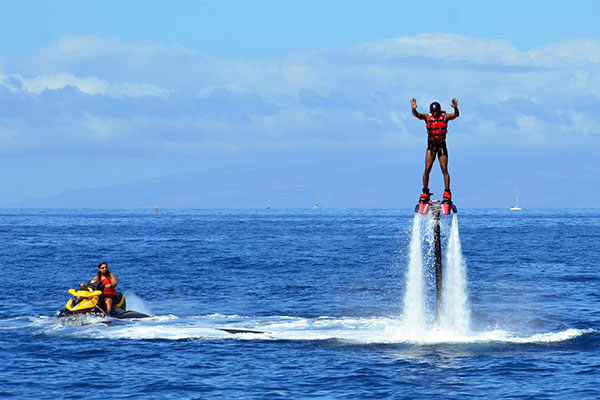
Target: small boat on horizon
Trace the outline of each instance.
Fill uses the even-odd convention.
[[[518,189],[516,189],[516,201],[515,205],[510,207],[509,210],[515,211],[519,211],[523,209],[519,206],[518,195]]]

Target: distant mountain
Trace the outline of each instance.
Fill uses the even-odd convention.
[[[327,167],[321,170],[316,166],[278,166],[273,168],[255,165],[195,171],[113,186],[64,192],[54,196],[25,200],[8,206],[28,208],[151,208],[157,205],[161,208],[266,208],[271,198],[273,208],[312,208],[318,197],[322,208],[383,207],[409,207],[414,201],[416,188],[409,193],[406,188],[415,185],[408,182],[406,176],[402,176],[397,165],[380,165],[343,170]]]
[[[162,208],[266,208],[271,200],[272,208],[312,208],[318,197],[321,208],[413,208],[419,196],[424,163],[422,153],[393,159],[370,160],[348,157],[343,160],[331,158],[312,159],[301,162],[269,161],[232,167],[208,169],[160,177],[121,185],[65,192],[54,196],[26,200],[1,206],[31,208],[152,208],[158,206]],[[501,158],[487,153],[461,154],[457,154],[450,166],[454,199],[459,209],[464,208],[508,208],[514,201],[515,187],[519,188],[520,205],[525,209],[536,208],[562,208],[599,207],[593,197],[581,194],[581,187],[593,188],[600,186],[600,176],[595,169],[579,170],[576,165],[564,162],[553,164],[544,163],[544,154],[532,154],[529,159],[515,155],[514,159]],[[435,198],[439,198],[443,190],[442,176],[437,161],[431,173],[430,186]]]

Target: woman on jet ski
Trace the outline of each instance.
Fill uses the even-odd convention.
[[[104,288],[102,299],[106,313],[109,314],[112,312],[112,306],[115,301],[116,297],[116,293],[115,288],[117,285],[117,278],[113,273],[109,271],[106,262],[101,262],[98,266],[98,272],[96,276],[92,280],[103,282]],[[84,284],[80,284],[80,286],[84,287]]]

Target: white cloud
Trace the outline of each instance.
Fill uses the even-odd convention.
[[[507,40],[489,40],[472,38],[455,34],[433,33],[427,33],[411,37],[403,37],[373,41],[355,46],[351,49],[352,53],[360,55],[380,56],[386,59],[416,57],[468,62],[477,65],[493,65],[497,64],[510,65],[520,65],[530,60],[531,56],[527,53],[520,52]]]
[[[549,63],[556,65],[559,60],[570,65],[593,64],[600,64],[600,39],[596,38],[594,39],[589,39],[567,40],[548,44],[543,46],[539,49],[532,51],[532,54],[538,59],[545,64]]]
[[[65,123],[82,137],[75,142],[80,146],[102,143],[142,151],[148,147],[204,151],[251,151],[276,148],[303,149],[319,145],[354,148],[361,145],[377,148],[413,148],[423,143],[424,125],[410,115],[409,99],[416,96],[422,112],[430,101],[438,100],[447,108],[452,97],[458,97],[462,115],[450,127],[455,145],[467,146],[491,144],[501,147],[537,146],[542,147],[579,146],[600,131],[597,125],[586,124],[580,115],[592,115],[600,103],[600,78],[596,72],[600,63],[600,40],[578,40],[548,44],[537,49],[521,51],[507,41],[481,39],[452,34],[425,34],[363,43],[344,50],[304,51],[275,59],[258,61],[212,58],[178,46],[127,43],[90,36],[62,38],[24,59],[7,61],[0,85],[15,95],[25,93],[32,96],[15,102],[3,129],[11,134],[9,143],[36,143],[35,139],[19,142],[19,135],[35,135],[39,126],[47,127],[46,133],[56,139],[43,142],[54,147],[72,147],[73,136],[65,135]],[[62,105],[43,96],[68,87],[77,88],[85,98],[64,96]],[[13,115],[24,115],[33,106],[37,107],[38,113],[34,122]],[[587,96],[593,104],[574,103]]]
[[[113,84],[96,77],[77,77],[70,73],[62,73],[58,74],[45,74],[37,76],[33,78],[25,78],[17,74],[4,75],[0,75],[0,85],[4,85],[12,91],[20,91],[38,95],[47,90],[59,90],[68,87],[73,87],[88,95],[101,95],[115,97],[127,97],[166,96],[171,92],[169,90],[153,85],[144,83],[128,82],[117,84]]]
[[[389,60],[396,59],[421,58],[428,58],[454,62],[462,62],[471,67],[490,66],[555,68],[585,64],[600,64],[600,39],[583,39],[563,41],[545,45],[539,48],[525,51],[519,50],[506,40],[479,39],[456,34],[440,33],[426,33],[411,37],[402,37],[372,41],[355,46],[350,49],[350,54],[378,57]]]

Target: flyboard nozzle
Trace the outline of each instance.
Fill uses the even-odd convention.
[[[440,215],[440,213],[442,210],[442,203],[438,200],[434,200],[430,202],[429,206],[429,210],[434,218],[439,219]]]
[[[436,290],[436,321],[437,321],[441,311],[442,297],[443,286],[442,285],[442,261],[441,238],[441,220],[440,213],[443,212],[443,204],[438,200],[431,201],[430,209],[434,222],[433,226],[434,236],[435,264]]]

